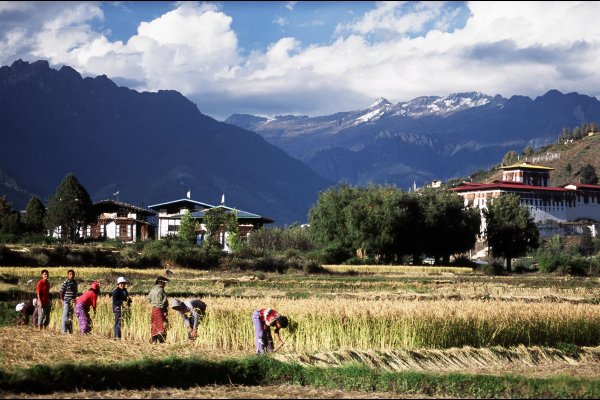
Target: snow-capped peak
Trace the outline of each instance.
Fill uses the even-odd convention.
[[[379,97],[376,101],[369,106],[368,109],[380,108],[383,107],[390,106],[393,104],[386,99],[382,97]]]

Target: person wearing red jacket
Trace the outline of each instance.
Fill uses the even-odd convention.
[[[97,281],[93,281],[89,290],[77,298],[74,311],[78,318],[81,334],[83,335],[91,333],[92,329],[92,320],[89,312],[90,308],[94,310],[94,317],[96,313],[97,298],[100,292],[100,283]]]
[[[41,278],[38,282],[36,286],[36,293],[38,317],[38,327],[40,331],[48,327],[50,320],[50,311],[51,307],[50,294],[50,284],[48,279],[49,275],[48,270],[44,269],[41,273]]]

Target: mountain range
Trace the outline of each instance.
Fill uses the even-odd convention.
[[[280,225],[306,221],[309,208],[316,203],[319,192],[333,184],[255,133],[214,119],[201,113],[195,104],[176,91],[140,92],[118,86],[104,75],[84,78],[69,65],[53,70],[45,60],[30,63],[18,59],[10,66],[0,67],[0,196],[5,195],[15,209],[24,209],[31,195],[36,195],[45,203],[67,173],[73,173],[89,192],[93,201],[116,199],[113,194],[119,192],[119,200],[139,206],[144,206],[184,198],[190,189],[192,199],[210,204],[219,204],[224,193],[226,205],[274,219]]]
[[[141,92],[118,86],[104,75],[84,78],[70,66],[53,69],[43,60],[30,63],[18,59],[10,66],[0,67],[0,196],[6,196],[16,209],[24,209],[32,194],[46,203],[66,173],[74,173],[95,201],[111,198],[119,191],[119,200],[141,206],[184,198],[189,189],[192,199],[216,205],[225,193],[226,205],[272,218],[280,225],[306,221],[308,211],[317,201],[319,192],[341,181],[357,185],[370,183],[393,184],[401,188],[468,175],[499,163],[506,152],[532,145],[535,149],[555,141],[562,129],[600,121],[600,103],[596,98],[576,93],[565,94],[552,90],[534,99],[525,96],[501,97],[476,92],[458,93],[445,97],[427,96],[393,104],[382,97],[365,109],[315,117],[289,115],[272,118],[251,115],[235,114],[221,122],[201,113],[195,104],[176,91]]]
[[[258,133],[270,142],[306,163],[322,176],[334,182],[344,181],[361,186],[369,183],[393,184],[401,188],[413,187],[414,182],[421,186],[434,180],[446,180],[453,177],[470,175],[473,171],[487,168],[498,163],[506,152],[513,150],[519,152],[527,146],[537,148],[555,141],[563,127],[573,128],[585,122],[600,121],[600,103],[596,98],[576,93],[564,94],[556,90],[552,90],[534,99],[523,96],[503,97],[499,95],[491,96],[478,92],[456,93],[446,97],[426,96],[394,104],[383,98],[378,99],[366,109],[316,117],[288,115],[272,118],[243,114],[234,114],[224,121]]]

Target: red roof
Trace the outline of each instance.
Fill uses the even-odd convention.
[[[574,187],[578,190],[593,190],[600,191],[600,185],[590,184],[574,183],[570,183],[562,186],[563,187],[570,186],[568,185],[576,186]]]

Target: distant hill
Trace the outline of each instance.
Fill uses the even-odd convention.
[[[570,183],[579,183],[579,172],[585,165],[589,164],[593,166],[600,177],[600,158],[598,154],[600,147],[600,132],[597,132],[590,136],[585,135],[582,139],[566,144],[552,144],[545,146],[528,156],[524,156],[521,152],[519,161],[526,161],[555,169],[550,172],[550,186],[561,186]],[[502,175],[501,165],[502,159],[501,157],[494,166],[488,169],[484,169],[474,172],[470,175],[453,179],[448,184],[453,185],[464,181],[462,180],[483,183],[501,179]],[[556,139],[558,139],[560,132],[556,131]]]
[[[24,209],[31,195],[35,194],[45,202],[68,172],[74,173],[89,192],[94,201],[110,198],[119,190],[119,200],[138,205],[146,205],[183,198],[190,188],[192,199],[218,205],[224,192],[227,205],[272,218],[280,225],[306,221],[309,208],[317,201],[318,192],[333,184],[318,175],[302,163],[266,141],[257,134],[203,115],[193,103],[176,91],[139,92],[118,86],[105,76],[83,78],[77,71],[67,66],[54,70],[45,60],[29,63],[20,60],[0,69],[0,196],[6,195],[16,209]]]
[[[490,168],[510,150],[520,151],[529,145],[537,148],[554,142],[562,127],[573,127],[585,122],[600,121],[600,103],[596,98],[576,93],[565,94],[552,90],[534,99],[522,96],[514,96],[508,99],[499,95],[491,96],[476,92],[458,93],[446,97],[426,96],[395,104],[381,98],[365,109],[315,117],[286,115],[269,119],[250,115],[232,115],[226,121],[259,133],[268,141],[303,161],[321,175],[333,181],[343,180],[352,184],[383,183],[394,184],[402,188],[409,188],[415,182],[420,186],[435,179],[444,181],[454,177],[465,176],[477,170]]]

